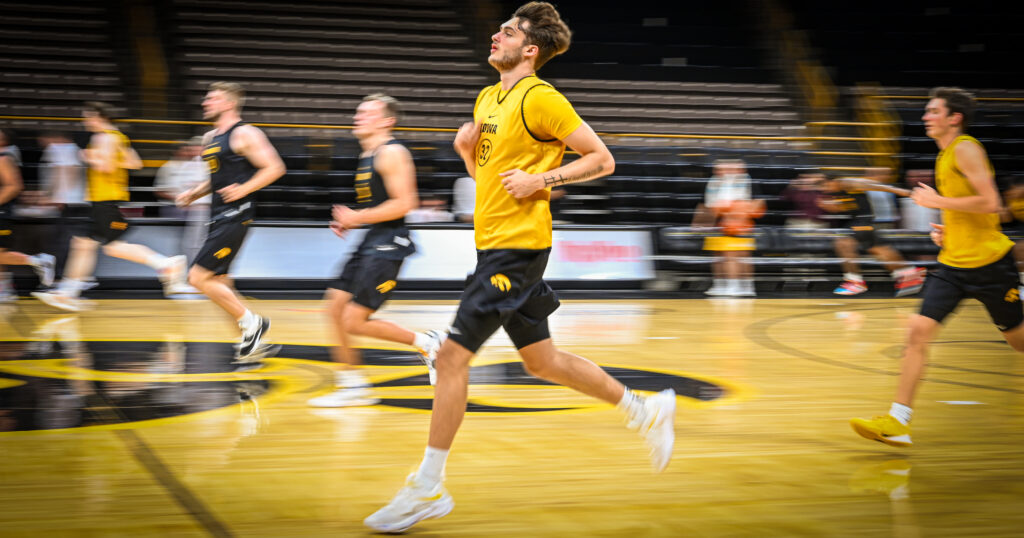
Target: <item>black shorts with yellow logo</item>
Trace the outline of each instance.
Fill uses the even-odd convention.
[[[876,232],[873,220],[861,220],[855,219],[850,225],[853,232],[854,239],[858,242],[858,246],[861,251],[866,251],[878,246],[884,246],[886,243],[882,241]]]
[[[920,314],[941,323],[948,314],[952,313],[963,299],[974,298],[980,301],[986,308],[994,324],[1002,331],[1014,329],[1024,321],[1024,312],[1018,290],[1021,283],[1014,259],[1011,252],[998,261],[982,267],[966,269],[940,264],[938,269],[930,272],[926,280],[923,292],[923,298],[920,308]]]
[[[9,249],[13,247],[13,238],[14,230],[12,221],[6,218],[0,213],[0,249]]]
[[[377,310],[387,301],[397,284],[397,279],[404,259],[392,259],[363,251],[359,249],[352,256],[345,265],[339,277],[328,284],[329,288],[351,293],[352,301],[373,311]]]
[[[483,344],[499,327],[503,327],[516,347],[520,349],[550,337],[547,318],[560,304],[556,294],[543,279],[551,249],[536,250],[496,249],[477,251],[478,261],[474,274],[469,277],[459,305],[449,338],[471,351],[476,353]]]
[[[231,264],[237,255],[249,230],[251,219],[244,220],[224,220],[211,222],[207,238],[203,246],[195,259],[194,264],[211,271],[216,275],[223,275],[228,273]]]
[[[90,212],[90,222],[88,230],[88,237],[103,244],[109,243],[117,240],[127,232],[129,227],[127,222],[122,214],[117,201],[98,201],[91,203]]]

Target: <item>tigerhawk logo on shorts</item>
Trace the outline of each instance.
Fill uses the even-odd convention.
[[[499,273],[494,275],[490,277],[490,283],[501,291],[504,292],[508,292],[511,288],[511,283],[508,277],[504,275]]]
[[[1005,294],[1004,299],[1005,301],[1011,303],[1018,302],[1020,299],[1019,288],[1012,288]]]
[[[216,252],[214,255],[217,259],[222,259],[227,256],[232,252],[232,249],[228,247],[224,247]]]
[[[384,294],[388,292],[394,288],[397,284],[395,280],[388,280],[375,287],[379,293]]]
[[[110,228],[112,229],[119,230],[123,230],[127,229],[128,226],[126,222],[119,222],[115,221],[110,223]]]

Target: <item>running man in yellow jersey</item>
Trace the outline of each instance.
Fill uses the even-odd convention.
[[[1000,199],[986,152],[978,141],[965,133],[973,113],[975,102],[972,95],[959,88],[936,88],[931,93],[923,118],[928,136],[935,140],[940,149],[936,164],[936,190],[924,185],[915,188],[911,197],[922,207],[942,209],[943,225],[933,224],[932,239],[941,247],[939,268],[930,274],[925,286],[919,314],[911,317],[896,397],[888,415],[870,419],[852,419],[851,426],[863,437],[895,446],[906,447],[912,444],[910,434],[911,406],[926,363],[928,346],[937,334],[943,320],[966,298],[975,298],[984,304],[991,318],[1006,340],[1015,350],[1024,352],[1024,316],[1018,290],[1020,280],[1012,254],[1013,242],[1001,232],[999,222]]]
[[[478,264],[462,296],[450,334],[435,358],[437,378],[428,445],[421,465],[389,504],[365,519],[365,524],[381,532],[399,532],[427,518],[441,517],[452,510],[454,502],[441,483],[446,457],[466,411],[470,361],[481,346],[500,326],[508,333],[530,374],[619,406],[625,412],[630,427],[640,431],[650,445],[653,468],[661,472],[669,462],[674,442],[675,393],[670,389],[646,398],[632,392],[591,361],[556,348],[548,331],[547,317],[560,305],[553,291],[542,278],[550,253],[552,229],[549,201],[551,187],[586,181],[613,173],[614,159],[599,137],[577,114],[566,98],[534,74],[545,62],[568,49],[571,32],[552,5],[545,2],[532,2],[521,6],[493,36],[488,62],[500,73],[500,82],[480,91],[474,111],[474,122],[463,125],[453,143],[477,185],[474,218]],[[567,166],[560,164],[567,145],[581,156]]]
[[[32,294],[48,305],[68,311],[79,311],[84,307],[78,296],[87,285],[85,281],[94,271],[98,247],[102,244],[104,254],[149,266],[156,270],[164,286],[164,294],[174,294],[185,288],[186,257],[182,256],[166,257],[143,245],[127,243],[119,239],[128,231],[128,224],[120,212],[119,203],[129,200],[128,181],[128,170],[142,168],[142,162],[130,145],[127,137],[113,126],[110,106],[104,103],[88,102],[83,109],[83,123],[92,134],[88,147],[82,152],[88,167],[87,200],[91,206],[91,221],[87,230],[77,230],[73,232],[70,252],[63,278],[55,290]]]

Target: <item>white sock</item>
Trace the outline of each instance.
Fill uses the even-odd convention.
[[[908,425],[912,417],[912,408],[899,403],[893,402],[891,406],[889,414],[903,425]]]
[[[78,297],[84,286],[84,282],[77,279],[63,278],[57,287],[59,292],[72,297]]]
[[[414,479],[418,484],[431,487],[441,482],[445,465],[449,450],[443,449],[439,449],[428,446],[425,451],[424,459],[416,473]]]
[[[904,268],[898,269],[891,272],[891,276],[895,279],[897,279],[903,276],[909,276],[914,274],[917,272],[917,268],[911,267]]]
[[[428,346],[431,341],[430,337],[424,333],[416,332],[414,335],[414,339],[413,346],[419,349],[424,349]]]
[[[859,282],[863,282],[863,276],[857,273],[848,272],[844,274],[844,279],[847,280]]]
[[[168,265],[169,258],[160,254],[155,253],[146,258],[144,263],[148,266],[158,271],[159,271]]]
[[[368,384],[363,376],[356,370],[338,370],[335,377],[336,385],[340,388],[350,388],[364,386]]]
[[[243,315],[238,321],[239,326],[244,332],[248,332],[254,328],[259,318],[253,313],[247,309]]]
[[[638,395],[626,387],[622,398],[616,407],[625,413],[631,426],[635,422],[639,427],[639,420],[643,413],[644,408],[643,406],[644,398]]]

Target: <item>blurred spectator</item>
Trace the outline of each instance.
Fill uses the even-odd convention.
[[[407,213],[405,218],[407,223],[451,222],[455,220],[455,216],[450,212],[446,210],[446,204],[444,199],[435,196],[432,196],[421,199],[419,208],[412,210]]]
[[[39,139],[40,146],[44,148],[40,161],[40,202],[52,205],[59,213],[58,228],[54,245],[50,248],[57,260],[56,271],[61,275],[68,253],[68,249],[73,230],[88,218],[88,205],[85,199],[85,186],[84,167],[80,157],[80,149],[72,140],[69,134],[62,132],[48,132],[41,135]]]
[[[154,184],[157,196],[173,202],[180,194],[209,179],[209,168],[206,162],[200,159],[202,148],[202,137],[193,137],[191,140],[179,147],[174,156],[159,169]],[[179,218],[185,219],[185,228],[182,238],[181,249],[191,265],[206,239],[210,214],[211,194],[198,199],[185,207],[178,207],[173,204],[160,207],[160,212],[162,217]]]
[[[874,221],[877,228],[893,228],[900,218],[897,208],[896,195],[891,192],[880,190],[869,190],[867,193],[874,217]],[[890,185],[894,183],[892,171],[886,167],[874,167],[866,169],[865,174],[868,179],[881,185]]]
[[[15,143],[16,137],[14,131],[8,128],[0,129],[0,154],[6,154],[12,158],[14,162],[18,167],[22,166],[22,159],[20,150]]]
[[[705,293],[710,296],[755,296],[751,265],[748,259],[755,246],[755,239],[749,235],[753,228],[753,219],[759,217],[764,211],[763,201],[753,199],[751,181],[744,162],[740,160],[718,160],[714,166],[714,175],[708,182],[704,204],[698,207],[698,224],[714,223],[721,227],[722,235],[706,237],[704,249],[718,253],[721,258],[712,262],[713,284]]]
[[[475,206],[476,187],[475,180],[471,177],[465,176],[456,179],[453,185],[453,204],[452,211],[456,221],[472,223]]]
[[[1024,176],[1016,175],[1009,178],[1008,187],[1003,194],[1003,206],[1000,213],[1000,218],[1003,232],[1015,242],[1013,253],[1022,281],[1024,281]]]
[[[940,210],[922,207],[909,198],[901,198],[902,228],[917,231],[930,233],[932,229],[929,223],[941,223],[941,217]],[[921,184],[929,185],[934,188],[934,178],[932,169],[916,169],[906,171],[906,187],[911,190]]]
[[[786,226],[792,228],[822,228],[826,225],[822,219],[823,210],[818,203],[822,195],[821,191],[825,178],[824,174],[817,172],[799,174],[782,193],[783,199],[792,204],[795,214],[787,219]]]

